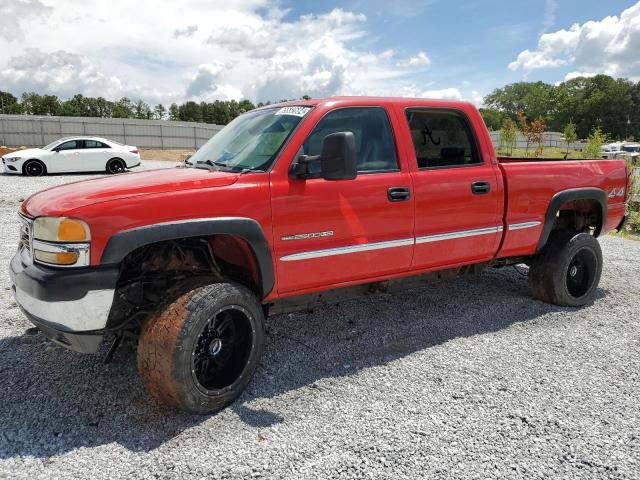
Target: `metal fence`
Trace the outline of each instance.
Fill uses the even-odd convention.
[[[556,147],[564,149],[567,148],[567,144],[562,133],[556,132],[543,132],[543,145],[546,147]],[[522,134],[518,132],[515,148],[526,148],[527,144],[526,139]],[[490,132],[493,144],[496,148],[500,147],[500,132],[496,131]],[[585,147],[585,143],[574,142],[569,145],[570,149],[582,151]],[[529,145],[530,149],[535,149],[536,145]]]
[[[121,119],[106,118],[11,115],[0,115],[0,145],[33,147],[42,146],[65,136],[84,135],[99,136],[143,148],[176,149],[196,149],[201,146],[223,127],[215,124],[153,120]],[[544,146],[566,148],[566,143],[562,134],[557,132],[544,132]],[[516,148],[526,148],[525,137],[518,132]],[[500,146],[499,132],[491,132],[492,141],[496,147]],[[571,149],[580,150],[584,149],[584,143],[575,142],[570,145]]]
[[[13,115],[0,115],[0,145],[36,147],[45,145],[65,136],[87,135],[104,137],[125,144],[133,145],[142,148],[177,149],[196,149],[201,146],[220,130],[223,126],[201,123],[181,122],[154,120],[122,119],[104,118]]]

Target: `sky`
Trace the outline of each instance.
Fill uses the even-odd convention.
[[[494,89],[521,80],[556,83],[580,75],[594,75],[600,73],[640,80],[640,3],[627,0],[473,0],[349,0],[301,1],[273,0],[90,0],[0,0],[0,89],[18,95],[28,90],[67,98],[77,93],[114,99],[124,96],[152,103],[248,99],[255,102],[297,98],[307,94],[315,98],[336,95],[387,95],[468,100],[481,106],[483,97]]]

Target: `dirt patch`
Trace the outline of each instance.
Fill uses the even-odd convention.
[[[139,151],[142,160],[177,161],[183,161],[189,156],[195,152],[193,150],[181,149],[146,149],[140,148]]]
[[[0,146],[0,156],[2,156],[8,153],[11,153],[20,150],[28,148],[24,146],[18,147],[14,147]]]

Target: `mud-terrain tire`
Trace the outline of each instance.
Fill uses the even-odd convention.
[[[36,177],[46,175],[47,171],[45,164],[41,160],[33,159],[26,162],[23,167],[23,174],[29,176]]]
[[[139,373],[149,393],[161,402],[195,414],[210,414],[220,410],[231,403],[242,393],[258,366],[264,347],[264,316],[262,306],[254,294],[244,286],[230,283],[217,283],[194,289],[180,297],[146,322],[140,335],[137,357],[137,362]]]
[[[531,293],[533,297],[546,302],[562,306],[579,307],[592,301],[601,277],[603,260],[601,249],[598,240],[588,233],[561,232],[553,237],[544,248],[539,257],[534,260],[530,267],[528,280]]]

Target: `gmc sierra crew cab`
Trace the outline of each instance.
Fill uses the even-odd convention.
[[[235,119],[190,157],[188,167],[125,174],[68,184],[39,192],[27,199],[20,208],[20,247],[9,265],[15,298],[27,317],[52,341],[79,352],[94,353],[105,338],[112,339],[110,354],[123,337],[137,339],[137,362],[140,375],[150,393],[160,401],[191,412],[207,414],[227,406],[242,392],[258,365],[265,341],[264,317],[393,289],[413,288],[429,281],[517,264],[527,264],[530,289],[534,298],[559,305],[577,307],[592,301],[602,272],[602,254],[596,237],[623,226],[630,180],[624,160],[536,160],[525,158],[497,158],[489,134],[476,108],[468,103],[419,99],[339,97],[278,104],[253,110]]]

